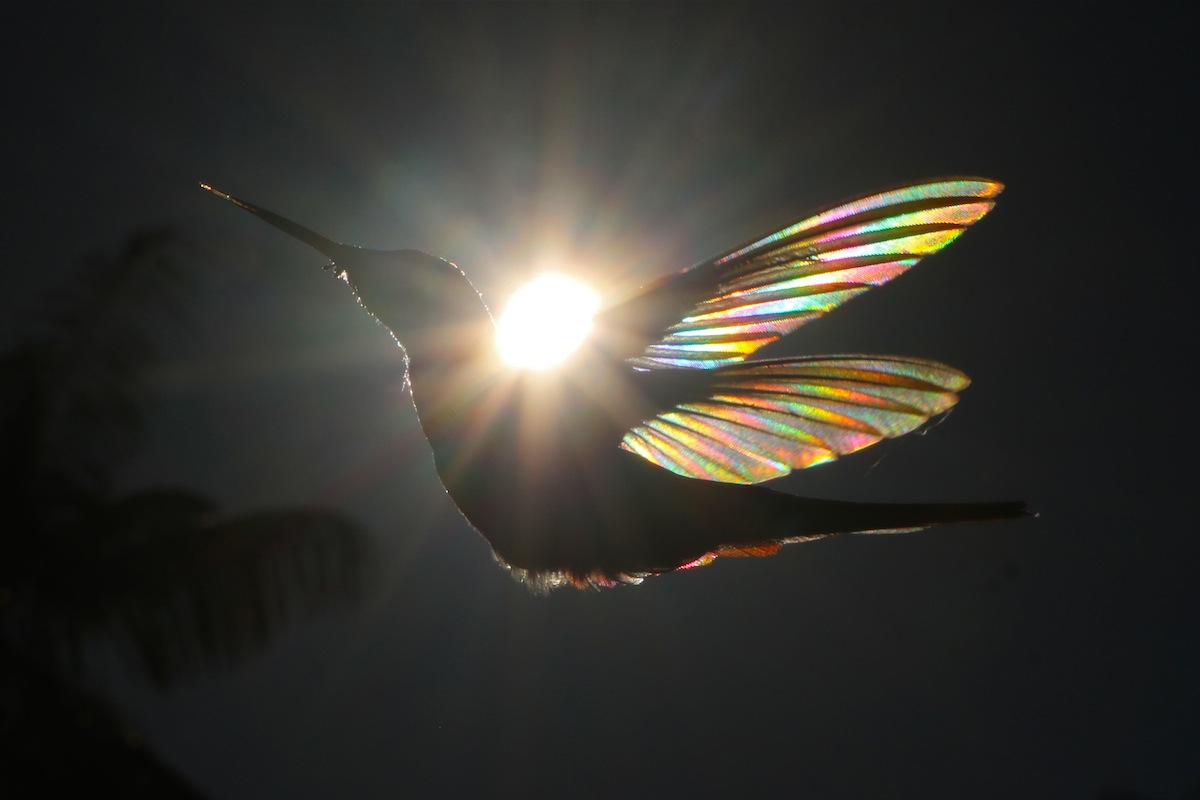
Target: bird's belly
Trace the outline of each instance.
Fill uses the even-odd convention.
[[[788,535],[781,526],[786,515],[758,495],[776,493],[756,488],[682,478],[613,446],[589,452],[586,457],[565,447],[559,451],[517,452],[478,452],[473,469],[442,475],[448,491],[465,516],[507,564],[534,573],[556,572],[579,576],[612,576],[672,570],[726,543],[764,541]]]

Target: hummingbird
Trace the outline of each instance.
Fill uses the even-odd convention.
[[[343,244],[206,184],[200,185],[315,249],[401,347],[411,398],[441,481],[457,508],[490,545],[498,562],[535,592],[570,585],[582,588],[637,583],[650,576],[707,565],[721,556],[768,556],[787,544],[851,533],[907,532],[938,524],[1002,520],[1026,514],[1024,502],[866,503],[801,497],[761,485],[796,470],[818,465],[916,429],[953,406],[970,381],[964,373],[935,361],[900,356],[826,355],[751,360],[750,355],[869,289],[884,284],[953,241],[992,209],[1004,185],[979,177],[952,177],[905,185],[840,204],[665,277],[598,310],[587,338],[554,370],[517,369],[503,362],[495,345],[496,325],[486,303],[458,265],[417,250],[380,251]]]

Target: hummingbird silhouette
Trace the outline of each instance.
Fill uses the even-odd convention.
[[[460,269],[448,261],[414,250],[378,251],[337,243],[270,211],[200,184],[321,252],[368,310],[403,348],[411,396],[442,483],[462,514],[490,544],[499,562],[532,588],[608,586],[709,563],[719,556],[773,555],[782,545],[847,533],[910,531],[937,524],[998,520],[1024,515],[1024,502],[874,504],[799,497],[758,484],[909,432],[951,407],[970,380],[960,371],[933,361],[895,356],[844,355],[747,360],[749,355],[872,287],[886,283],[955,239],[991,210],[1003,186],[993,180],[959,177],[912,184],[846,202],[672,275],[597,313],[590,337],[555,371],[518,370],[502,363],[495,345],[495,327],[487,305]]]

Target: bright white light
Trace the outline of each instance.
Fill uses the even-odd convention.
[[[497,343],[502,357],[510,365],[535,369],[546,369],[563,362],[584,340],[592,329],[592,318],[600,304],[596,293],[584,283],[560,274],[547,273],[526,284],[514,293],[497,324]]]

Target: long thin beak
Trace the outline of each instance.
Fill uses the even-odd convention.
[[[342,259],[349,251],[358,249],[351,246],[335,242],[317,233],[286,218],[220,191],[205,183],[199,183],[200,187],[248,211],[295,238],[305,243],[332,259],[335,263]]]

